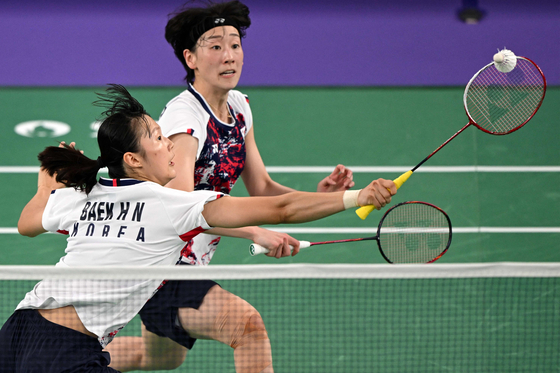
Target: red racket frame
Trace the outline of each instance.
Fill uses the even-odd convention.
[[[543,93],[540,101],[530,116],[520,125],[509,131],[501,133],[492,132],[487,130],[476,123],[471,116],[467,108],[466,97],[468,91],[472,83],[481,72],[488,68],[493,68],[494,62],[490,63],[478,71],[471,79],[466,86],[463,96],[464,109],[470,121],[446,141],[411,170],[413,173],[417,169],[463,131],[471,125],[475,125],[476,127],[484,132],[494,135],[506,135],[516,131],[523,127],[528,122],[532,119],[541,106],[546,93],[547,84],[544,74],[538,65],[528,58],[522,57],[516,57],[519,59],[524,59],[534,65],[543,78]]]
[[[445,211],[438,207],[432,204],[426,202],[418,201],[408,201],[406,202],[402,202],[393,206],[385,212],[379,223],[376,236],[360,238],[348,239],[336,240],[317,242],[310,242],[310,246],[326,244],[341,243],[361,241],[372,240],[376,240],[380,252],[384,259],[389,263],[394,264],[384,253],[379,239],[381,232],[381,228],[385,220],[389,213],[400,206],[408,204],[421,204],[429,206],[438,210],[444,215],[448,223],[449,227],[449,238],[445,248],[438,256],[431,260],[425,263],[432,263],[439,259],[446,253],[450,246],[452,238],[452,226],[451,221],[449,217]]]

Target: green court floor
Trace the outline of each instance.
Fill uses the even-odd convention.
[[[447,211],[456,230],[450,250],[440,261],[445,262],[531,261],[559,261],[560,257],[558,239],[560,235],[560,176],[559,127],[560,87],[549,87],[542,109],[523,129],[506,136],[490,136],[471,126],[414,174],[394,198],[394,203],[410,200],[420,200],[436,204]],[[293,167],[270,172],[279,183],[301,190],[312,191],[327,172],[301,169],[306,166],[333,167],[339,163],[352,167],[393,167],[355,173],[356,185],[361,186],[378,177],[395,178],[404,170],[411,168],[468,122],[462,104],[463,87],[401,88],[246,88],[240,89],[249,96],[254,115],[256,139],[266,166]],[[73,141],[91,157],[98,157],[95,135],[95,120],[101,110],[91,105],[103,87],[76,88],[0,88],[0,108],[3,132],[0,149],[0,164],[2,173],[0,223],[1,264],[54,264],[63,253],[66,238],[55,235],[45,235],[33,239],[21,237],[14,233],[20,211],[36,189],[36,174],[25,166],[38,166],[36,156],[44,147],[62,140]],[[289,263],[296,262],[337,263],[382,263],[374,243],[363,242],[311,248],[295,257],[276,260],[265,257],[249,257],[247,240],[224,238],[212,262],[218,264]],[[305,230],[291,235],[302,240],[318,241],[362,236],[362,233],[333,233],[334,228],[374,229],[381,215],[376,211],[365,221],[359,220],[351,210],[323,220],[294,227],[274,227],[278,229],[296,228]],[[156,119],[168,100],[181,91],[184,87],[136,88],[130,90]],[[25,136],[15,132],[16,125],[31,121],[54,121],[66,124],[71,131],[59,137],[47,122]],[[452,166],[491,166],[491,172],[457,172]],[[247,195],[240,181],[233,191],[233,195]],[[324,228],[320,233],[307,233],[306,228]],[[507,228],[500,233],[484,228]],[[543,171],[539,166],[551,166]]]
[[[420,280],[416,289],[408,280],[380,281],[367,285],[356,279],[333,282],[308,280],[257,281],[255,288],[227,280],[220,285],[250,301],[262,314],[271,337],[276,372],[523,372],[548,372],[558,370],[558,338],[553,331],[558,329],[558,279],[504,282],[485,279],[479,282],[452,280]],[[274,180],[296,189],[310,191],[338,162],[353,168],[358,188],[377,178],[393,178],[411,168],[468,122],[462,104],[462,88],[245,88],[241,90],[249,95],[255,119],[255,133],[261,154]],[[560,156],[559,147],[560,87],[552,87],[536,117],[519,131],[507,136],[490,136],[470,127],[414,174],[394,198],[393,204],[409,200],[420,200],[436,204],[448,212],[455,230],[451,247],[440,263],[512,261],[560,262]],[[3,136],[0,140],[0,170],[4,182],[0,184],[0,264],[55,264],[64,253],[65,236],[50,234],[29,238],[19,236],[15,230],[20,211],[36,190],[36,155],[45,147],[61,141],[74,141],[92,158],[98,157],[94,121],[101,111],[90,104],[104,87],[77,88],[1,88],[0,95]],[[374,243],[362,242],[309,248],[295,257],[279,259],[249,256],[247,240],[223,238],[212,264],[299,263],[383,263]],[[317,241],[373,235],[382,212],[374,212],[363,222],[351,211],[347,211],[315,223],[273,227],[282,230],[299,230],[291,235],[302,240]],[[200,372],[233,371],[232,349],[212,341],[199,341],[179,371]],[[132,92],[156,119],[167,101],[184,88],[131,88]],[[35,281],[18,282],[19,290],[2,294],[1,323]],[[138,316],[118,335],[138,335],[140,329]],[[241,180],[232,192],[237,196],[247,195]],[[0,287],[16,288],[7,281],[0,281]],[[514,288],[513,297],[500,300]],[[444,283],[448,293],[439,293]]]

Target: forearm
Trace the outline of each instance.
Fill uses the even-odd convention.
[[[42,216],[50,195],[51,190],[47,188],[39,188],[35,195],[27,204],[22,211],[18,223],[18,232],[22,235],[32,237],[34,237],[47,231],[42,227]]]
[[[295,191],[294,189],[282,185],[274,181],[268,173],[258,150],[254,137],[254,131],[252,127],[245,139],[246,151],[246,157],[245,166],[241,176],[247,190],[251,196],[275,196]]]
[[[223,198],[207,204],[204,210],[203,214],[210,226],[227,228],[268,224],[292,224],[316,220],[344,210],[344,206],[342,198],[343,192],[327,193],[294,192],[272,197],[260,197],[238,198],[233,197]]]
[[[344,192],[328,193],[292,192],[277,197],[280,201],[278,210],[281,221],[277,222],[280,224],[293,224],[307,222],[317,220],[334,214],[344,210],[343,197]]]
[[[277,196],[296,191],[296,190],[280,184],[270,178],[266,179],[268,180],[263,180],[258,183],[254,183],[258,185],[251,187],[247,186],[247,190],[251,196]]]
[[[326,217],[349,208],[368,205],[374,205],[378,210],[391,201],[391,197],[397,192],[397,188],[393,181],[378,179],[369,184],[365,189],[341,192],[321,193],[294,192],[272,197],[257,197],[239,198],[233,197],[223,198],[207,203],[202,214],[210,226],[230,228],[236,227],[286,223],[291,224],[311,221]]]

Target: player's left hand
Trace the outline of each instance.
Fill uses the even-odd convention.
[[[353,180],[353,175],[352,171],[348,169],[344,166],[339,164],[329,176],[324,179],[318,184],[317,188],[317,192],[327,192],[344,191],[352,188],[355,184]]]

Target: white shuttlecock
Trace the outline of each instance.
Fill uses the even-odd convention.
[[[507,73],[511,71],[515,68],[517,62],[517,58],[513,52],[507,49],[503,49],[494,55],[493,59],[496,69],[503,73]]]

